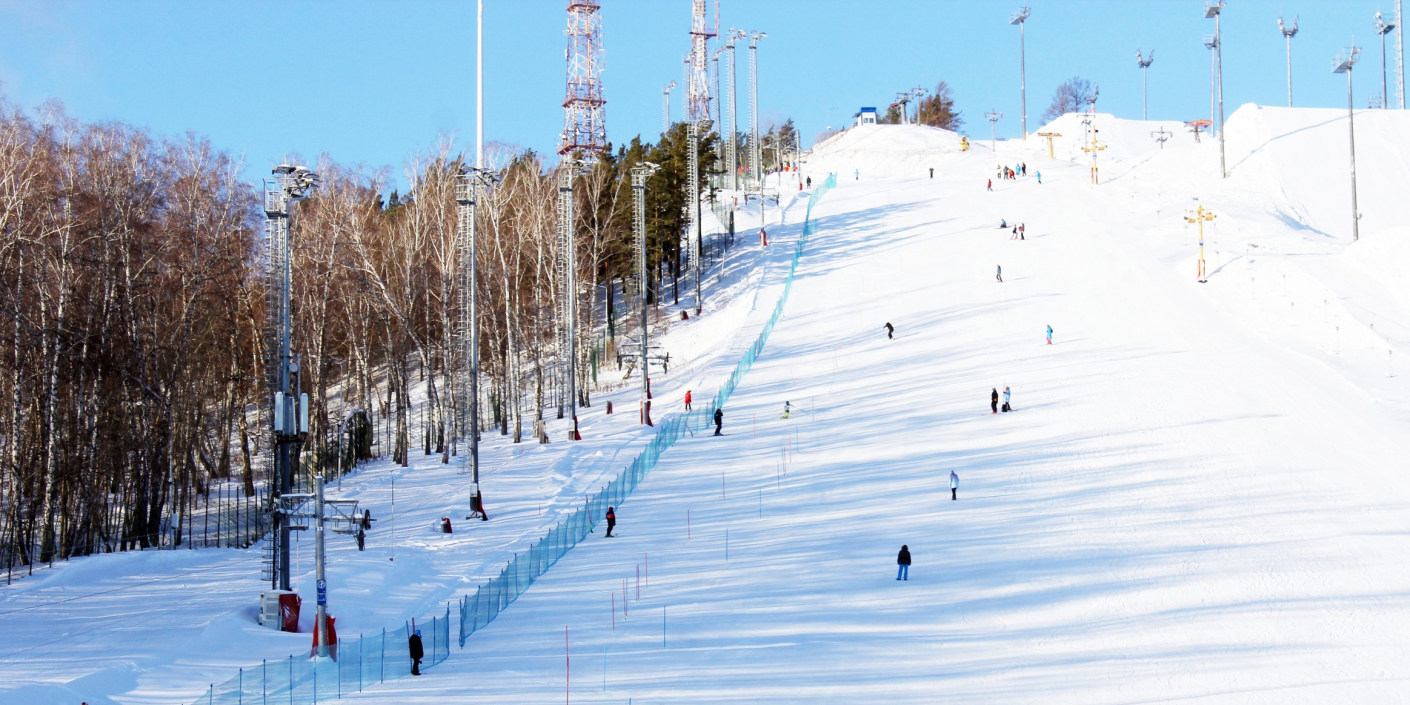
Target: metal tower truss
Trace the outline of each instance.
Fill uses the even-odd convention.
[[[565,126],[558,153],[562,155],[573,154],[596,154],[606,149],[605,106],[601,84],[602,56],[600,5],[592,0],[571,0],[567,6],[568,24],[565,34],[569,37],[567,52],[567,83],[566,96],[563,106],[565,110]]]

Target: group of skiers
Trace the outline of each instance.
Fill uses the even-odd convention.
[[[997,170],[998,178],[1010,180],[1015,180],[1019,176],[1026,176],[1026,163],[1022,163],[1012,168],[1002,165],[998,165]]]

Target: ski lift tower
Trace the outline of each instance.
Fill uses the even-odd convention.
[[[1051,132],[1039,132],[1038,136],[1044,137],[1046,141],[1046,145],[1050,160],[1055,158],[1054,156],[1053,137],[1061,137],[1061,133]]]
[[[1204,238],[1203,233],[1203,223],[1214,220],[1215,216],[1212,212],[1206,211],[1200,203],[1193,214],[1188,213],[1185,217],[1186,221],[1192,223],[1197,223],[1199,228],[1199,250],[1197,270],[1197,281],[1204,284],[1207,280],[1206,265],[1203,253]]]
[[[1359,211],[1357,201],[1354,125],[1354,106],[1352,100],[1352,70],[1359,57],[1360,48],[1354,45],[1338,55],[1333,62],[1333,73],[1343,73],[1347,76],[1348,111],[1350,142],[1350,164],[1352,217],[1352,236],[1353,242],[1359,240]]]
[[[985,114],[985,118],[991,123],[991,151],[996,152],[996,122],[1003,117],[1002,113],[991,109],[991,111]]]

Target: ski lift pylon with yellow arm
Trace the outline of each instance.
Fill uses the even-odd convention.
[[[1205,283],[1207,279],[1206,264],[1203,252],[1204,239],[1203,234],[1203,223],[1206,221],[1211,221],[1216,217],[1213,213],[1205,210],[1201,203],[1192,215],[1188,213],[1184,216],[1186,221],[1192,223],[1198,223],[1199,229],[1199,255],[1197,269],[1197,280],[1201,283]]]

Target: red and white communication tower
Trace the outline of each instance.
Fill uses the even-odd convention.
[[[600,4],[589,0],[570,0],[567,7],[568,23],[565,33],[569,39],[567,51],[567,89],[564,103],[565,115],[565,126],[559,150],[560,155],[579,153],[586,155],[600,152],[606,149],[605,113],[601,79],[602,57]]]

